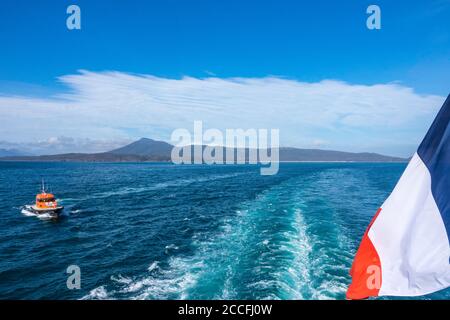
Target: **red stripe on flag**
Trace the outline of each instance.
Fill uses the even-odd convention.
[[[381,286],[381,263],[378,254],[369,237],[368,238],[368,233],[372,225],[378,216],[382,209],[380,208],[374,216],[363,237],[359,248],[356,254],[349,274],[352,276],[352,282],[347,290],[346,299],[364,299],[373,296],[378,296],[379,290]]]

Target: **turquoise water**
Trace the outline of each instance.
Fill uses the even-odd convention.
[[[154,164],[142,163],[97,164],[81,163],[23,163],[1,162],[0,168],[0,299],[296,299],[343,299],[349,280],[348,271],[361,237],[372,216],[391,191],[404,169],[406,164],[300,163],[283,163],[277,176],[260,176],[258,166],[238,165],[223,166]],[[64,217],[56,223],[22,215],[20,207],[33,201],[42,177],[46,180],[65,207]],[[74,264],[81,268],[81,290],[68,290],[66,268]],[[446,290],[424,298],[450,298],[450,291]]]

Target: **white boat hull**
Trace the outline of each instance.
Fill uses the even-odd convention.
[[[22,211],[22,213],[26,214],[27,215],[35,215],[35,216],[44,218],[53,219],[59,218],[60,214],[62,211],[64,207],[62,206],[57,206],[59,207],[45,209],[39,208],[34,205],[26,205]]]

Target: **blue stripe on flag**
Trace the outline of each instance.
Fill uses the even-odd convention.
[[[431,177],[431,183],[432,193],[443,219],[449,240],[450,242],[450,94],[443,105],[427,134],[418,149],[418,154],[429,170]]]

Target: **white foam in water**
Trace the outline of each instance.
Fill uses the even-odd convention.
[[[165,246],[165,254],[169,254],[172,251],[180,249],[174,244],[170,244],[170,245]]]
[[[117,277],[113,276],[110,277],[110,279],[116,282],[123,284],[128,284],[132,282],[132,279],[125,277],[123,277],[123,276],[119,274]]]
[[[203,262],[201,261],[195,262],[188,258],[177,257],[169,260],[169,265],[168,269],[164,269],[159,268],[156,276],[150,276],[137,281],[132,282],[121,291],[123,293],[138,293],[130,298],[134,299],[185,299],[189,296],[187,290],[196,284],[199,275],[198,271],[203,268]]]
[[[347,234],[343,228],[342,223],[332,210],[328,210],[328,203],[319,210],[324,210],[320,213],[312,212],[318,216],[313,215],[308,221],[310,227],[316,224],[323,230],[321,234],[313,233],[309,234],[311,249],[311,256],[305,269],[309,271],[310,283],[305,289],[308,299],[336,299],[344,296],[346,289],[348,269],[351,264],[351,256],[347,253],[351,251],[349,247],[349,240]],[[320,175],[315,182],[320,188]],[[301,199],[302,195],[296,195]],[[330,203],[332,209],[333,203]]]
[[[54,218],[53,216],[47,213],[43,213],[45,214],[41,214],[37,215],[38,218],[44,220],[49,220]]]
[[[286,268],[284,277],[285,276],[291,279],[292,286],[283,286],[287,293],[288,292],[291,299],[303,299],[305,298],[303,293],[308,287],[311,281],[309,271],[310,260],[309,255],[312,249],[301,210],[299,209],[295,209],[294,220],[292,224],[293,230],[285,232],[286,237],[289,241],[279,248],[288,252],[289,253],[293,253],[294,257],[290,266]]]
[[[101,286],[91,290],[89,294],[81,298],[81,300],[103,300],[110,299],[107,291],[104,286]]]
[[[158,267],[159,261],[153,261],[155,262],[151,263],[147,270],[150,272],[157,269]]]
[[[148,274],[141,278],[134,280],[120,275],[111,277],[111,280],[115,282],[120,288],[111,292],[107,292],[104,286],[95,289],[82,299],[109,299],[112,297],[124,297],[128,299],[142,300],[143,299],[188,299],[188,290],[195,285],[200,274],[204,268],[203,261],[196,261],[197,257],[193,257],[173,257],[169,258],[167,267],[161,268],[158,261],[152,262],[148,268]]]

